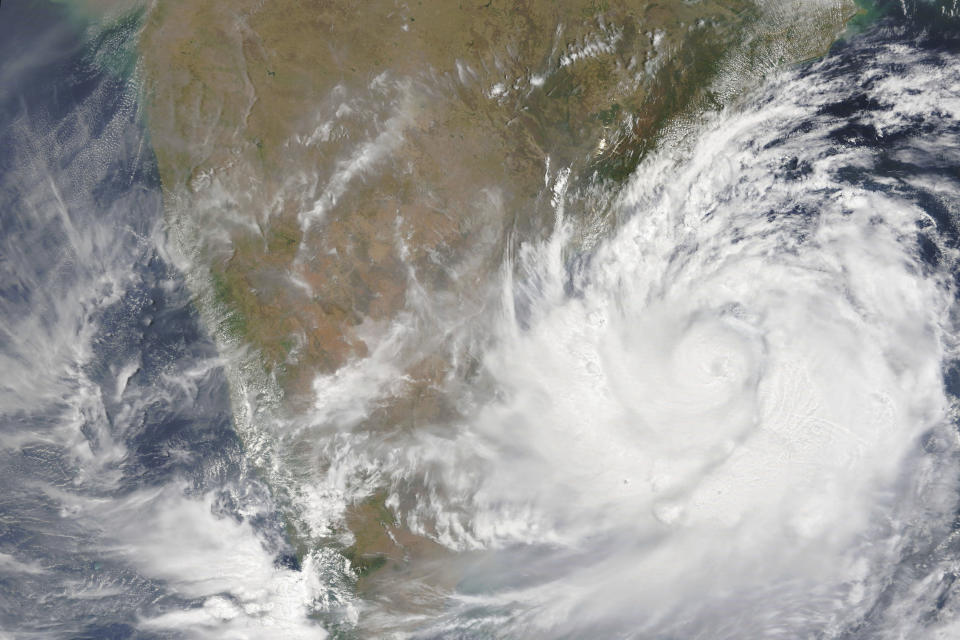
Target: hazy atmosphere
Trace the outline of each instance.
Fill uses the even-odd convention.
[[[960,181],[960,7],[955,0],[268,0],[4,0],[0,6],[0,639],[317,639],[956,640],[960,633]]]

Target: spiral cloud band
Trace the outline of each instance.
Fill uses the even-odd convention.
[[[398,479],[429,466],[419,505],[405,515],[410,522],[429,522],[449,547],[488,551],[467,573],[457,614],[427,633],[493,636],[691,638],[912,637],[919,628],[950,638],[951,578],[952,521],[957,505],[957,446],[951,366],[956,354],[955,298],[956,214],[960,205],[960,60],[943,45],[884,33],[848,46],[808,68],[777,77],[742,107],[708,122],[683,154],[665,152],[640,167],[621,204],[626,223],[591,255],[564,259],[568,225],[562,217],[551,241],[521,250],[504,290],[504,311],[484,363],[498,394],[465,421],[452,443],[421,442],[411,467],[393,469]]]

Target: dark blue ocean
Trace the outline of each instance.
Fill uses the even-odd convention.
[[[276,562],[296,563],[286,551],[264,487],[248,477],[239,441],[233,429],[227,380],[210,336],[203,330],[181,274],[162,253],[162,205],[159,178],[138,105],[138,90],[124,70],[95,63],[99,45],[59,4],[5,0],[0,8],[0,637],[101,639],[179,637],[185,629],[152,630],[142,622],[168,613],[202,606],[208,593],[170,583],[191,579],[189,568],[163,570],[168,557],[144,558],[144,554],[172,554],[186,542],[204,543],[192,535],[188,523],[176,520],[177,504],[201,505],[180,518],[207,513],[213,521],[251,522],[264,556]],[[171,506],[170,547],[149,538],[154,509]],[[110,47],[135,35],[136,21],[131,19],[130,31],[111,33]]]

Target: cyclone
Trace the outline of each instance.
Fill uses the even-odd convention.
[[[413,464],[393,469],[398,495],[409,488],[409,478],[426,467],[409,519],[429,524],[449,547],[483,552],[467,571],[453,614],[424,637],[581,637],[682,638],[913,637],[923,627],[935,637],[952,637],[953,517],[957,504],[956,364],[956,215],[960,201],[960,60],[944,44],[886,33],[857,41],[807,68],[778,76],[742,105],[705,122],[682,152],[663,152],[639,167],[619,204],[625,223],[593,252],[577,253],[562,206],[554,235],[545,243],[524,245],[504,271],[501,309],[482,363],[496,393],[476,407],[453,438],[418,442]]]

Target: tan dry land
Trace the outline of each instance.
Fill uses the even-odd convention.
[[[313,381],[371,353],[370,333],[408,311],[422,336],[391,354],[403,375],[404,385],[365,419],[362,428],[388,430],[443,424],[457,413],[444,391],[444,379],[469,377],[473,366],[449,328],[457,318],[439,321],[417,310],[433,305],[468,322],[490,307],[492,277],[519,242],[548,234],[553,224],[551,189],[559,167],[571,168],[568,213],[591,229],[604,227],[610,195],[629,175],[672,118],[716,107],[731,99],[722,75],[739,65],[744,76],[823,52],[852,12],[849,3],[821,3],[802,18],[788,2],[778,15],[747,0],[656,1],[584,0],[354,2],[279,0],[160,0],[149,11],[140,44],[146,80],[147,119],[160,170],[169,218],[190,258],[208,274],[214,296],[205,303],[229,311],[218,331],[255,347],[266,374],[275,378],[284,395],[281,410],[293,416],[315,402]],[[354,506],[345,518],[357,541],[347,552],[362,575],[360,587],[375,593],[380,566],[409,567],[443,552],[436,543],[405,531],[384,506],[382,494]],[[309,466],[312,450],[294,445],[289,448]]]
[[[711,100],[704,91],[726,49],[755,22],[757,9],[744,0],[686,2],[416,2],[190,2],[173,0],[156,4],[141,40],[149,88],[148,118],[165,190],[180,222],[189,217],[207,237],[194,238],[210,264],[224,302],[238,310],[237,331],[260,348],[293,396],[306,391],[316,371],[332,371],[367,350],[353,329],[365,319],[389,318],[404,306],[410,268],[427,289],[470,298],[477,279],[498,263],[507,232],[537,230],[551,214],[543,198],[545,161],[623,180],[668,118],[698,100]],[[288,274],[296,274],[308,288],[290,283]]]

